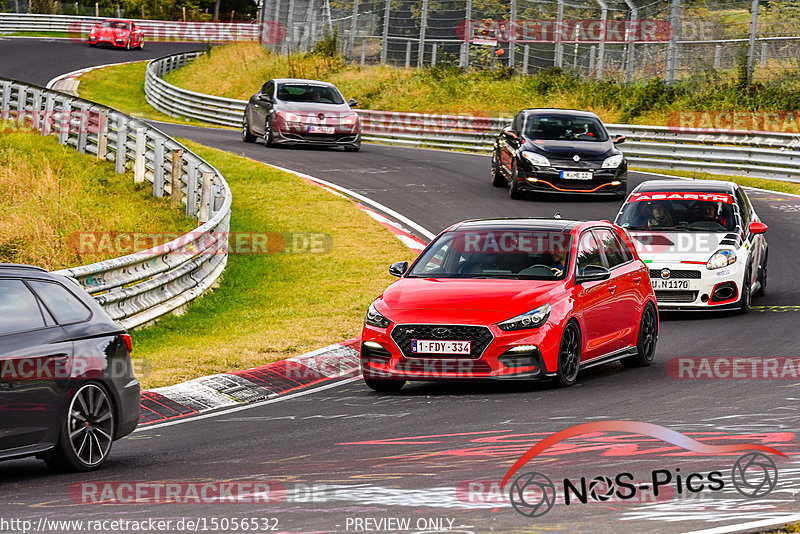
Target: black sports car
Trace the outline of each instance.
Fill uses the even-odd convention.
[[[582,111],[554,109],[527,109],[519,112],[510,126],[499,133],[493,148],[491,170],[492,185],[503,188],[508,185],[511,198],[520,198],[524,192],[556,192],[590,194],[611,194],[624,198],[627,192],[627,160],[615,145],[625,142],[623,136],[612,140],[600,119],[593,113]]]
[[[140,384],[133,374],[130,357],[131,338],[123,328],[110,319],[99,304],[72,279],[27,265],[0,264],[0,460],[36,455],[57,470],[86,471],[97,468],[106,461],[113,441],[131,433],[137,425],[140,411]]]

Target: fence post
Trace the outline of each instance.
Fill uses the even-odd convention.
[[[202,173],[202,181],[201,196],[198,221],[201,225],[208,222],[210,213],[211,193],[213,174],[213,172],[207,171]]]
[[[721,63],[722,44],[716,44],[715,48],[714,63],[714,68],[719,70]]]
[[[172,152],[171,187],[171,205],[173,208],[179,206],[181,200],[182,186],[182,167],[183,149],[173,149]]]
[[[124,116],[120,115],[116,136],[115,169],[116,173],[121,174],[125,173],[127,154],[127,135],[128,127],[127,120]]]
[[[574,40],[573,59],[573,63],[572,67],[574,72],[577,72],[577,66],[579,46],[579,39],[580,33],[582,26],[579,22],[575,27],[573,34]]]
[[[635,68],[635,44],[634,42],[639,33],[638,14],[638,7],[634,4],[632,0],[625,0],[626,3],[630,10],[629,28],[627,34],[626,67],[626,84],[630,84],[633,79]]]
[[[768,42],[764,41],[761,45],[761,47],[760,66],[765,67],[767,63]]]
[[[408,69],[410,68],[411,58],[411,51],[412,45],[411,40],[408,40],[407,43],[406,49],[405,68]]]
[[[385,4],[383,25],[382,36],[381,60],[381,65],[385,65],[387,61],[388,47],[388,41],[389,25],[391,10],[391,0],[386,0]]]
[[[754,68],[756,39],[758,16],[759,0],[752,0],[751,9],[751,14],[749,32],[747,66],[747,84],[748,86],[752,84],[753,72]]]
[[[294,18],[295,0],[289,0],[287,15],[286,34],[282,49],[283,54],[291,54],[294,44]]]
[[[528,74],[529,58],[530,50],[530,46],[526,44],[524,47],[523,52],[523,63],[522,72],[527,75]]]
[[[672,34],[669,43],[667,52],[666,81],[668,84],[672,84],[675,79],[675,74],[677,63],[678,47],[677,42],[679,29],[680,15],[680,0],[672,0],[670,23],[672,27]]]
[[[424,58],[425,42],[427,21],[428,11],[428,0],[423,0],[422,7],[421,19],[420,24],[419,45],[418,60],[418,67],[422,67],[424,62]]]
[[[564,6],[564,0],[557,0],[557,10],[556,33],[556,38],[554,58],[554,63],[555,67],[560,68],[563,66],[563,49],[562,38],[563,28]]]
[[[274,25],[278,23],[280,15],[280,8],[281,0],[275,0],[275,5],[273,15],[273,19]],[[274,53],[277,53],[279,44],[277,40],[272,44],[272,49]]]
[[[367,41],[366,39],[362,39],[361,48],[361,53],[360,64],[362,67],[365,66],[366,58],[366,45]]]
[[[134,183],[142,183],[145,179],[146,142],[146,128],[137,128],[136,133],[136,142],[134,158]]]
[[[160,137],[154,138],[154,149],[153,164],[154,168],[153,185],[153,189],[152,196],[158,198],[162,198],[164,194],[164,173],[165,153],[164,151],[165,139]]]
[[[508,50],[508,67],[513,68],[515,64],[516,31],[517,29],[516,25],[517,15],[517,0],[510,0],[510,14],[508,28],[508,37],[509,41]]]
[[[352,61],[357,27],[358,12],[359,4],[359,0],[354,0],[353,5],[353,11],[351,21],[350,33],[348,37],[348,47],[346,56],[348,61]]]
[[[602,78],[604,69],[604,59],[606,35],[607,29],[608,7],[607,3],[603,0],[596,0],[601,7],[601,32],[598,50],[598,56],[596,76],[598,80]]]
[[[470,46],[472,35],[472,27],[471,23],[472,11],[472,0],[466,0],[465,19],[465,34],[464,43],[462,43],[461,58],[461,67],[466,70],[469,66],[469,58]]]
[[[591,45],[590,49],[589,68],[589,70],[590,74],[595,69],[596,61],[596,55],[597,49],[596,45]]]

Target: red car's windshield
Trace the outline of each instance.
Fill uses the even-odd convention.
[[[425,278],[504,278],[542,280],[564,279],[569,265],[571,234],[560,231],[506,228],[486,230],[460,230],[446,233],[439,237],[417,260],[407,276]]]
[[[105,28],[126,29],[130,29],[128,23],[115,21],[104,21],[101,26]]]

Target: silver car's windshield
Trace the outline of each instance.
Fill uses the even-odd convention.
[[[329,86],[306,84],[286,83],[278,84],[277,99],[288,102],[295,102],[338,105],[345,103],[339,92],[334,88]]]

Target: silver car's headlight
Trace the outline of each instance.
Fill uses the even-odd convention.
[[[536,166],[550,167],[551,165],[547,158],[535,152],[523,151],[522,156],[531,163]]]
[[[498,323],[498,327],[504,331],[510,331],[536,328],[544,324],[549,317],[551,310],[551,306],[547,303],[535,309],[505,321]]]
[[[737,258],[735,251],[726,249],[722,250],[718,250],[711,256],[706,265],[706,269],[713,270],[723,268],[736,262]]]
[[[374,302],[369,306],[366,316],[365,321],[368,325],[380,328],[387,328],[391,322],[376,310]]]
[[[605,159],[602,165],[602,168],[617,168],[622,163],[623,159],[623,154],[618,154],[609,157]]]

